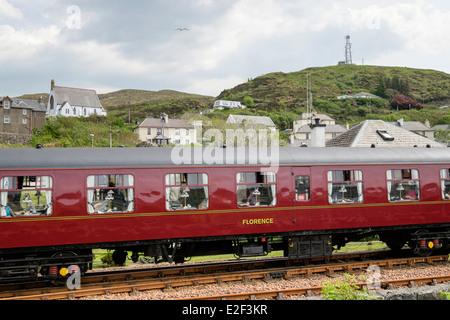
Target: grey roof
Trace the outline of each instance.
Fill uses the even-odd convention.
[[[341,125],[335,124],[331,124],[333,125],[326,125],[325,130],[325,132],[332,133],[342,133],[346,131],[347,129]],[[308,125],[303,125],[298,129],[296,133],[310,133],[312,130],[310,126]]]
[[[410,131],[434,131],[434,130],[423,123],[419,121],[403,121],[403,123],[401,125],[398,121],[396,122],[388,122],[391,124],[395,126],[404,128]]]
[[[228,118],[227,119],[227,123],[232,124],[240,124],[244,121],[257,125],[258,124],[268,127],[276,127],[275,123],[274,123],[270,117],[264,116],[256,116],[242,115],[230,114]]]
[[[222,166],[227,165],[240,167],[249,165],[262,166],[274,165],[317,165],[340,164],[359,164],[440,163],[448,166],[450,162],[450,148],[308,148],[295,148],[289,147],[272,150],[258,150],[254,148],[247,148],[242,150],[234,148],[198,148],[194,147],[162,148],[45,148],[41,149],[23,148],[8,148],[2,149],[2,157],[0,157],[0,169],[40,169],[75,168],[122,168],[145,167],[164,167],[177,168],[181,166],[215,165]],[[272,151],[274,156],[266,159],[262,158],[252,161],[253,157],[272,155]],[[207,156],[214,155],[214,161]],[[238,160],[243,158],[243,162]]]
[[[373,144],[377,147],[425,147],[428,145],[431,147],[446,147],[446,146],[405,129],[388,123],[381,120],[366,120],[338,136],[326,142],[326,147],[369,147]],[[385,140],[377,132],[377,130],[384,130],[395,139],[391,141]]]
[[[293,121],[300,120],[310,120],[312,116],[313,118],[314,119],[318,118],[321,120],[326,120],[330,121],[334,120],[329,116],[324,114],[308,113],[304,113],[302,114]]]
[[[31,109],[34,111],[42,112],[46,112],[46,104],[42,103],[37,100],[23,99],[18,99],[14,98],[13,100],[12,98],[15,107],[20,108],[27,109]]]
[[[100,102],[97,94],[95,90],[74,88],[66,87],[54,86],[55,93],[58,104],[62,105],[66,102],[69,102],[71,106],[76,106],[98,108],[103,108]]]
[[[360,92],[358,93],[353,95],[353,97],[358,98],[382,98],[378,96],[367,92]]]
[[[438,125],[436,125],[431,129],[436,130],[450,130],[450,124],[442,124]]]

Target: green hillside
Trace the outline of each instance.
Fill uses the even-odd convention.
[[[185,93],[172,90],[151,91],[127,89],[99,95],[99,99],[109,115],[121,118],[128,122],[129,118],[133,122],[142,120],[149,116],[159,117],[162,112],[168,113],[170,117],[174,117],[183,113],[183,111],[196,110],[203,108],[207,108],[211,107],[214,101],[214,97]]]
[[[399,67],[348,65],[341,66],[315,67],[289,73],[277,72],[264,75],[248,81],[233,88],[225,90],[217,98],[242,101],[253,101],[253,107],[246,111],[258,115],[269,115],[281,129],[286,129],[296,116],[306,111],[307,75],[310,74],[314,109],[318,112],[327,114],[335,118],[341,124],[359,122],[369,118],[394,121],[402,117],[409,121],[421,121],[430,120],[431,125],[439,123],[447,123],[446,113],[438,108],[450,102],[450,75],[439,71]],[[408,110],[397,112],[390,105],[390,101],[397,93],[402,93],[425,105],[423,110]],[[338,96],[359,92],[367,92],[381,96],[383,99],[337,99]]]
[[[297,72],[285,73],[279,72],[271,73],[258,77],[231,89],[225,90],[218,97],[225,98],[231,95],[236,99],[242,99],[249,94],[257,102],[269,102],[285,99],[290,96],[292,101],[298,101],[303,102],[306,98],[306,77],[310,73],[313,97],[320,99],[332,99],[344,94],[350,89],[354,93],[362,91],[375,93],[383,77],[393,78],[395,76],[409,82],[410,96],[418,101],[428,103],[436,103],[450,98],[450,75],[439,71],[401,67],[368,66],[354,65],[343,65],[339,66],[319,67],[308,68]]]

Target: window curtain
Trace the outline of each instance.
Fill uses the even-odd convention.
[[[95,210],[93,202],[94,201],[94,197],[95,189],[88,189],[87,192],[87,199],[88,203],[87,205],[88,213],[91,214],[95,213]],[[91,188],[95,187],[95,176],[88,176],[87,181],[87,187],[89,188]]]
[[[52,178],[48,176],[43,176],[41,177],[37,177],[37,183],[40,182],[40,187],[43,188],[52,188]],[[46,213],[47,215],[51,215],[52,211],[52,191],[50,190],[46,190],[45,193],[46,201],[47,205],[47,209]]]
[[[2,217],[6,217],[6,208],[8,192],[1,192],[0,196],[1,200],[1,215]]]
[[[134,211],[134,188],[128,188],[127,191],[127,200],[128,202],[127,211],[130,212]],[[134,186],[134,176],[130,175],[125,175],[126,178],[128,178],[128,186]]]
[[[356,185],[357,185],[357,189],[358,195],[357,202],[361,203],[362,201],[363,203],[363,182],[357,182]],[[362,175],[362,171],[356,170],[355,172],[354,170],[355,176],[355,180],[360,181],[364,180],[363,179]]]

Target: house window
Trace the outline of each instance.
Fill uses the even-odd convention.
[[[27,110],[25,109],[23,109],[22,112],[23,115],[27,115]]]
[[[276,175],[272,172],[241,172],[236,175],[237,183],[237,203],[239,207],[271,206],[276,206]]]
[[[106,175],[92,175],[87,177],[87,209],[89,214],[119,213],[124,212],[134,212],[134,176],[123,174],[108,174]]]
[[[186,131],[185,135],[189,135],[190,133],[189,129],[186,129]]]
[[[151,128],[147,128],[147,135],[151,135],[152,129]]]
[[[4,123],[9,124],[10,122],[10,116],[8,115],[4,115]]]
[[[22,118],[22,124],[27,124],[27,119],[26,118]]]
[[[296,201],[306,201],[310,200],[310,187],[309,176],[296,176],[295,179]]]
[[[411,201],[420,199],[419,172],[415,169],[397,169],[393,170],[387,170],[387,184],[389,201],[393,202],[400,201]]]
[[[441,176],[441,182],[442,198],[445,200],[450,200],[450,169],[446,168],[447,169],[441,169],[440,178]]]
[[[157,128],[157,135],[162,135],[162,128]]]
[[[337,170],[335,171],[329,171],[327,177],[328,175],[328,189],[329,203],[333,204],[356,203],[363,203],[363,184],[362,171],[358,170]]]
[[[4,109],[10,109],[10,101],[6,100],[4,100],[4,105],[3,103]]]
[[[180,135],[180,129],[175,129],[175,133],[173,134],[177,135]]]
[[[190,210],[207,209],[209,206],[209,198],[208,175],[204,173],[173,173],[165,175],[166,206],[167,211],[184,210]]]
[[[51,176],[11,176],[9,177],[3,177],[0,181],[1,217],[41,216],[47,216],[52,214],[52,192],[53,184]]]

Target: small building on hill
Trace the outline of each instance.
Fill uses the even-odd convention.
[[[133,130],[138,134],[140,140],[150,145],[186,145],[197,144],[197,132],[195,126],[187,121],[176,119],[169,119],[167,115],[165,115],[160,118],[147,118]]]
[[[246,106],[241,104],[239,101],[220,100],[216,100],[214,103],[213,108],[216,109],[220,110],[225,109],[237,109],[242,108],[240,109],[246,108]]]
[[[352,95],[345,95],[339,96],[336,98],[341,99],[349,99],[354,98],[371,99],[380,99],[382,98],[378,96],[370,93],[364,92],[359,92],[359,93]]]
[[[341,125],[335,123],[335,120],[327,115],[313,112],[314,113],[304,113],[295,119],[293,123],[293,130],[292,134],[290,138],[290,143],[295,146],[302,145],[309,146],[311,142],[312,133],[312,129],[310,125],[318,119],[318,123],[325,126],[325,134],[324,138],[326,141],[331,139],[346,131],[346,128]]]
[[[51,89],[49,99],[47,105],[47,115],[52,116],[75,117],[87,117],[93,114],[106,116],[107,114],[101,103],[95,90],[66,87],[56,86],[53,79],[51,82]]]

